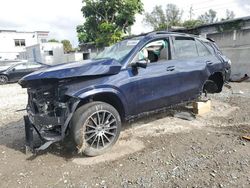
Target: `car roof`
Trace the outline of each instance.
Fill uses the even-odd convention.
[[[164,31],[152,31],[154,32],[145,33],[138,35],[130,36],[123,39],[125,40],[134,39],[138,39],[148,37],[152,38],[156,37],[160,35],[173,36],[177,36],[190,37],[199,39],[205,42],[215,42],[211,39],[207,39],[203,37],[196,35],[189,34],[185,33],[174,32]]]

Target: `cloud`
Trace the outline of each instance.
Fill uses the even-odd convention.
[[[250,1],[248,0],[236,0],[236,2],[240,7],[246,11],[248,11],[249,13],[250,9]]]
[[[82,0],[76,0],[72,1],[66,0],[2,0],[0,8],[0,29],[10,29],[26,31],[32,31],[41,30],[50,31],[50,38],[55,38],[60,40],[65,39],[69,39],[76,47],[78,43],[77,39],[76,26],[83,23],[84,20],[81,11],[83,5]],[[244,16],[249,15],[250,9],[250,0],[234,0],[235,4],[230,3],[226,0],[221,0],[220,3],[215,0],[206,1],[192,0],[187,1],[179,0],[157,0],[151,1],[147,0],[143,0],[145,11],[150,12],[155,5],[161,5],[165,7],[167,3],[175,3],[179,7],[184,10],[185,13],[183,18],[186,19],[188,18],[187,12],[192,4],[195,10],[200,7],[204,7],[213,8],[215,4],[222,4],[224,2],[226,7],[222,7],[225,9],[227,8],[234,11],[237,16]],[[142,23],[143,15],[137,16],[137,21],[133,27],[133,33],[140,33],[150,31],[152,28],[147,27]],[[217,11],[222,17],[226,13],[221,7]],[[194,12],[197,16],[207,10],[201,9]]]
[[[5,20],[1,19],[0,20],[0,29],[6,29],[7,28],[12,29],[21,27],[22,25],[18,23]]]
[[[61,40],[65,39],[69,39],[76,46],[78,43],[77,39],[76,26],[82,23],[83,19],[81,11],[82,4],[82,0],[76,0],[72,1],[64,0],[23,0],[21,1],[13,0],[2,1],[0,8],[0,29],[11,29],[25,31],[34,31],[39,30],[50,31],[50,38],[55,38]]]

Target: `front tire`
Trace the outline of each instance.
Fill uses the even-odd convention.
[[[116,109],[112,106],[106,103],[102,102],[92,102],[82,106],[77,109],[72,118],[71,126],[72,130],[73,136],[74,141],[80,153],[83,153],[88,156],[94,156],[101,155],[112,147],[117,141],[119,137],[121,129],[121,121],[120,116]]]
[[[8,81],[8,77],[4,75],[0,75],[0,85],[6,84]]]

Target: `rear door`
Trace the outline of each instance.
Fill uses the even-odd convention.
[[[191,100],[199,96],[199,95],[202,90],[203,85],[207,77],[206,67],[209,59],[205,56],[199,56],[198,48],[197,47],[196,40],[192,37],[175,36],[174,38],[173,36],[173,43],[174,49],[173,58],[175,61],[175,70],[176,68],[178,82],[180,83],[179,85],[177,97],[178,97],[178,102],[189,100]]]
[[[211,74],[215,72],[222,71],[223,71],[224,67],[223,60],[221,56],[216,51],[210,42],[205,42],[197,40],[197,47],[200,47],[197,49],[201,49],[203,53],[204,52],[203,47],[204,46],[209,50],[210,54],[205,56],[207,59],[206,64],[207,62],[207,67],[209,70]],[[202,53],[201,53],[201,55],[206,55]]]

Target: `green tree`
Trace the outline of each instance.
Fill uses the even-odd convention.
[[[84,4],[82,8],[82,12],[85,19],[85,22],[81,25],[77,26],[77,30],[79,42],[82,43],[94,42],[97,46],[101,47],[110,45],[122,39],[122,36],[129,31],[129,27],[134,24],[135,20],[135,15],[138,13],[142,13],[143,9],[143,5],[141,0],[84,0]]]
[[[166,12],[167,20],[168,21],[170,26],[179,26],[181,25],[181,21],[183,13],[184,12],[180,9],[174,4],[167,4]]]
[[[188,20],[183,22],[183,27],[187,28],[188,29],[194,28],[199,26],[203,24],[200,20]]]
[[[55,39],[52,39],[48,40],[48,42],[59,42],[59,41]]]
[[[63,44],[64,52],[67,53],[74,51],[73,50],[72,46],[69,40],[62,40],[61,43]]]
[[[226,12],[226,17],[221,19],[221,21],[223,21],[233,19],[235,18],[235,13],[234,12],[227,9]]]
[[[178,8],[175,4],[167,4],[165,11],[162,6],[160,6],[156,5],[153,9],[153,11],[149,13],[150,12],[145,13],[144,18],[144,22],[155,29],[156,30],[161,30],[170,28],[172,26],[180,26],[181,24],[181,20],[183,12],[182,10]]]
[[[217,16],[217,12],[211,9],[209,10],[203,14],[198,17],[198,21],[199,20],[204,24],[214,23],[218,21]]]

